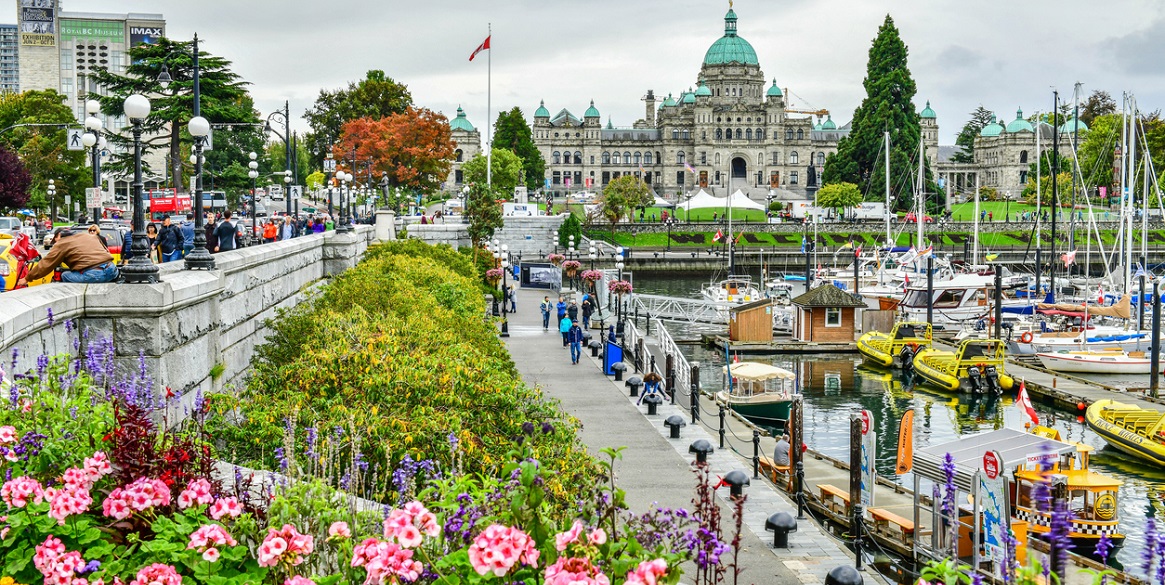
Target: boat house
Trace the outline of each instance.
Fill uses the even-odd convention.
[[[773,340],[773,299],[764,299],[729,308],[729,340],[739,342],[756,342],[767,343]]]
[[[797,307],[793,331],[793,336],[796,341],[826,343],[852,343],[855,339],[857,310],[867,306],[863,302],[832,284],[823,284],[793,299],[792,303]]]

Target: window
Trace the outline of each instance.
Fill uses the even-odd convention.
[[[555,151],[552,155],[552,164],[560,164],[561,158],[561,154],[559,151]]]
[[[595,164],[595,157],[596,156],[592,155],[590,157],[590,164],[593,165]],[[593,175],[593,172],[592,173]]]
[[[682,151],[678,151],[676,155],[677,164],[681,164],[681,165],[685,163],[685,153]]]
[[[794,185],[799,184],[799,173],[796,171],[794,171],[789,173],[789,183]]]
[[[662,164],[664,159],[663,158],[660,152],[661,151],[656,151],[655,154],[655,160]]]
[[[1028,161],[1028,152],[1025,150],[1020,152],[1020,158],[1019,162],[1022,164],[1026,164]]]
[[[804,138],[804,133],[802,129],[798,129],[796,133],[796,136],[797,140],[803,140]]]
[[[700,164],[707,164],[707,155],[706,151],[702,151],[700,154]]]
[[[825,153],[823,152],[818,152],[816,155],[817,163],[815,163],[819,166],[823,166],[825,163]]]
[[[635,165],[639,165],[642,163],[642,159],[641,152],[635,152],[634,155],[634,163]]]
[[[779,164],[779,153],[775,151],[772,154],[772,164],[775,165]]]
[[[653,160],[652,153],[649,151],[644,153],[644,164],[649,165],[653,164]]]
[[[715,137],[716,140],[722,140],[723,138],[723,133],[721,129],[717,128],[716,130]]]
[[[455,157],[456,162],[463,162],[463,152],[461,149],[457,149],[455,152],[456,159]]]
[[[742,133],[741,129],[737,128],[735,131],[735,138],[738,140],[742,139]]]
[[[760,128],[757,128],[754,134],[757,140],[763,140],[764,138],[764,130]]]
[[[690,138],[690,131],[686,129],[682,132],[682,136],[683,140],[689,140]]]
[[[574,154],[574,160],[575,164],[582,164],[582,160],[583,161],[581,152],[577,151]]]
[[[611,157],[609,152],[604,152],[602,155],[602,164],[606,165],[611,163]]]
[[[562,154],[564,155],[562,160],[563,164],[570,164],[571,162],[571,156],[570,152],[566,152]]]
[[[624,152],[623,155],[624,164],[628,165],[632,164],[632,157],[630,152]]]
[[[679,130],[674,128],[672,130],[672,139],[676,141],[679,137]]]
[[[793,138],[793,131],[790,127],[790,129],[786,129],[785,135],[785,139],[788,140],[792,140]]]
[[[462,184],[463,182],[463,171],[461,170],[456,170],[455,173],[455,183],[458,184]]]
[[[610,172],[608,171],[603,171],[602,174],[602,184],[607,184],[610,180]]]
[[[685,175],[685,171],[677,171],[676,176],[676,183],[681,186],[684,185]]]
[[[799,153],[796,151],[792,151],[789,156],[789,164],[799,164]]]
[[[1020,179],[1019,180],[1020,184],[1025,184],[1027,183],[1027,179],[1028,171],[1020,171],[1019,175]]]
[[[555,186],[561,184],[561,173],[558,171],[554,171],[552,174],[553,178],[552,182]]]
[[[942,292],[935,300],[933,306],[936,308],[953,308],[958,307],[965,292],[963,289],[949,289]]]
[[[617,165],[621,164],[621,158],[620,153],[616,152],[613,155],[612,164]]]
[[[725,138],[729,140],[731,140],[733,135],[732,133],[732,129],[730,128],[726,128],[725,131]]]
[[[67,71],[72,70],[73,62],[73,58],[72,54],[64,51],[62,51],[60,57],[61,65],[60,69],[63,71]]]
[[[825,316],[825,327],[841,327],[842,323],[841,308],[827,308]]]
[[[752,130],[753,129],[746,129],[745,133],[745,137],[746,139],[751,141],[753,137]]]

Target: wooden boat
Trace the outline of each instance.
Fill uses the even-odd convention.
[[[1098,400],[1088,407],[1085,416],[1086,424],[1106,440],[1108,444],[1121,451],[1159,465],[1165,465],[1165,414],[1159,411],[1110,400]]]
[[[1107,534],[1115,550],[1124,544],[1125,536],[1118,531],[1118,496],[1122,481],[1088,469],[1092,447],[1079,443],[1069,442],[1077,450],[1062,455],[1045,471],[1037,461],[1016,468],[1014,475],[1015,484],[1013,508],[1013,517],[1029,523],[1029,533],[1038,537],[1046,537],[1050,529],[1050,514],[1039,511],[1031,500],[1033,489],[1038,483],[1049,484],[1053,475],[1064,475],[1067,481],[1068,508],[1071,512],[1069,536],[1076,550],[1086,554],[1094,550],[1101,534]],[[1045,427],[1035,427],[1032,433],[1063,442],[1058,431]]]
[[[952,392],[961,391],[977,394],[993,393],[1000,394],[1004,390],[1010,390],[1014,385],[1014,379],[1004,372],[1004,343],[997,339],[967,339],[960,342],[954,352],[929,348],[921,350],[914,358],[913,369],[927,383]]]
[[[739,362],[724,366],[724,374],[730,377],[726,390],[716,393],[716,400],[756,423],[766,426],[778,426],[788,420],[793,397],[792,392],[792,384],[796,377],[795,373],[772,365],[755,362]]]
[[[1118,348],[1108,350],[1044,352],[1035,354],[1044,367],[1052,371],[1109,374],[1149,374],[1152,368],[1151,357],[1143,351],[1125,352]],[[1165,363],[1159,363],[1159,367],[1165,366]]]
[[[867,332],[860,337],[857,343],[858,350],[868,363],[885,367],[897,367],[910,368],[914,358],[921,349],[929,348],[932,341],[932,329],[929,323],[913,321],[900,321],[895,324],[889,334],[877,331]]]

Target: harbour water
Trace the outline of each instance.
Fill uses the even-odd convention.
[[[842,460],[848,459],[848,428],[845,423],[851,413],[864,409],[871,412],[877,434],[877,471],[882,477],[911,487],[913,477],[894,475],[898,423],[906,409],[915,409],[915,448],[942,444],[1003,427],[1022,429],[1028,418],[1014,402],[1014,394],[992,399],[949,393],[917,385],[897,373],[863,366],[857,354],[806,356],[741,356],[742,360],[767,362],[798,373],[798,385],[805,398],[805,439],[810,448]],[[1076,412],[1064,411],[1036,403],[1040,423],[1058,429],[1065,440],[1084,443],[1095,448],[1091,461],[1093,469],[1124,481],[1118,499],[1121,532],[1127,536],[1125,547],[1116,554],[1116,560],[1130,573],[1141,576],[1140,561],[1148,519],[1159,522],[1165,515],[1165,471],[1108,448],[1104,440],[1088,429]],[[686,275],[682,277],[641,273],[634,278],[636,292],[698,298],[700,288],[708,283],[708,276]],[[722,367],[727,359],[722,353],[694,343],[680,343],[687,359],[701,364],[701,381],[704,389],[713,390],[724,386]],[[699,334],[717,330],[670,323],[667,328],[678,341],[698,341]],[[736,448],[751,454],[751,446],[741,438],[727,437]]]

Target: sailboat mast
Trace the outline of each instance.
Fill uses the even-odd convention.
[[[972,265],[978,265],[979,251],[979,227],[980,207],[979,176],[976,172],[975,177],[974,212],[973,219],[974,224],[973,233],[973,238]]]
[[[925,156],[924,143],[920,133],[919,152],[919,165],[917,193],[916,200],[917,250],[921,251],[924,247],[923,240],[923,234],[925,219],[925,207],[924,202],[925,198],[924,187],[924,170],[925,166],[924,157]]]
[[[1042,148],[1041,143],[1043,123],[1043,115],[1037,111],[1036,116],[1037,121],[1036,128],[1036,152],[1037,166],[1036,181],[1037,207],[1035,213],[1035,289],[1032,293],[1033,296],[1039,297],[1042,269],[1042,233],[1041,229],[1042,197]]]
[[[1059,142],[1059,128],[1057,127],[1053,133],[1051,178],[1052,182],[1051,217],[1051,229],[1050,233],[1052,262],[1049,269],[1049,287],[1052,294],[1056,296],[1055,277],[1055,251],[1057,230],[1058,194]],[[1058,97],[1058,91],[1054,91],[1053,121],[1058,121],[1059,106]]]
[[[1135,99],[1131,94],[1128,98],[1129,113],[1128,124],[1128,154],[1127,179],[1124,185],[1122,196],[1128,200],[1125,209],[1126,215],[1123,221],[1126,227],[1125,240],[1125,292],[1132,293],[1132,285],[1131,278],[1132,272],[1133,244],[1132,233],[1135,204],[1132,191],[1135,180],[1137,142],[1136,124],[1137,110]]]
[[[891,249],[895,246],[892,241],[891,220],[891,212],[892,208],[891,203],[890,176],[890,135],[887,130],[884,134],[885,179],[885,199],[886,197],[885,212],[886,246]]]
[[[1079,102],[1081,87],[1081,83],[1077,82],[1074,87],[1073,126],[1073,132],[1071,149],[1072,151],[1072,194],[1070,212],[1070,224],[1068,248],[1072,250],[1076,249],[1075,231],[1076,227],[1076,206],[1078,186],[1077,187],[1078,163],[1078,149],[1079,109]],[[1068,270],[1068,276],[1072,275],[1070,266]]]

